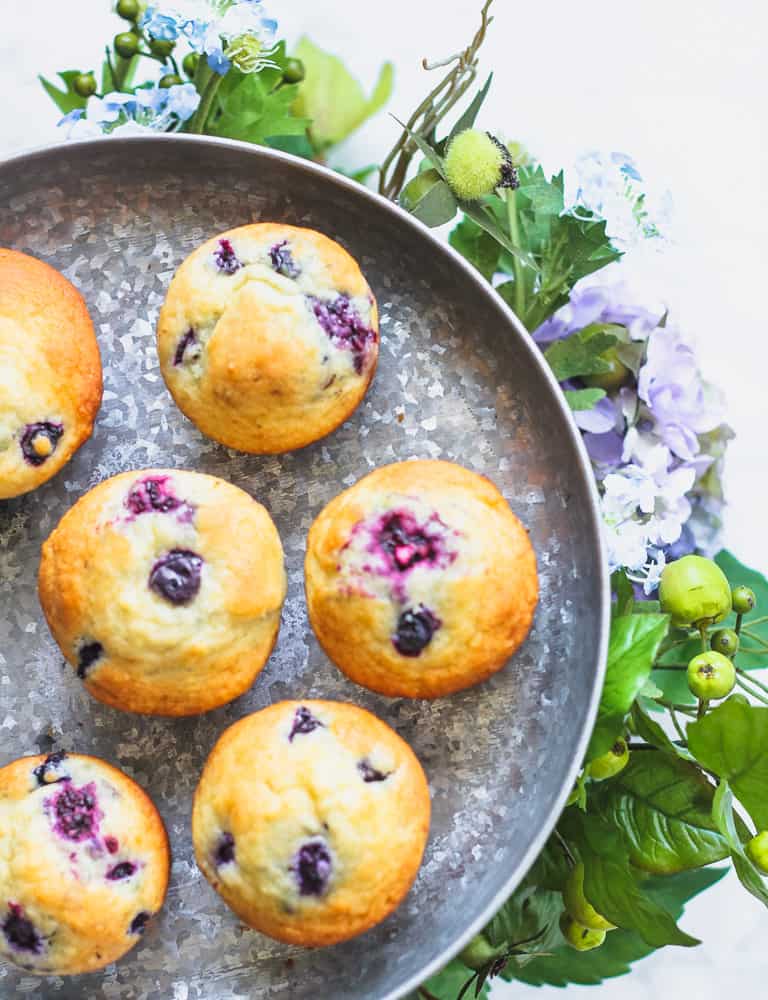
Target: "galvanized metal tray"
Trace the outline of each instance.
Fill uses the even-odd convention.
[[[167,823],[174,855],[171,887],[164,911],[134,951],[118,964],[89,977],[36,979],[0,963],[0,995],[69,1000],[225,1000],[238,997],[343,1000],[397,1000],[452,956],[488,918],[520,880],[548,834],[574,778],[595,712],[603,666],[609,608],[592,477],[582,446],[554,382],[523,328],[495,293],[459,256],[397,207],[332,172],[286,155],[237,143],[189,137],[137,137],[54,146],[0,163],[0,244],[39,256],[61,270],[82,290],[91,311],[102,349],[106,391],[94,436],[55,479],[28,496],[0,503],[0,763],[55,747],[99,755],[120,766],[149,791]],[[184,467],[222,476],[251,492],[272,511],[285,546],[290,587],[277,649],[252,690],[229,706],[197,718],[170,720],[120,713],[92,700],[60,655],[44,623],[35,592],[40,544],[77,497],[110,474],[153,465]],[[352,942],[324,950],[304,950],[272,942],[239,924],[195,868],[190,839],[191,795],[208,751],[226,725],[278,699],[317,696],[348,700],[374,711],[411,743],[426,768],[433,798],[433,827],[422,870],[404,905],[381,926]],[[496,482],[529,530],[539,559],[541,599],[531,637],[505,670],[475,689],[432,702],[386,699],[352,685],[323,656],[308,626],[303,596],[302,561],[307,530],[320,508],[345,486],[379,464],[412,457],[443,457],[486,474]],[[231,452],[202,437],[174,406],[159,373],[153,332],[157,313],[173,270],[198,243],[222,230],[259,219],[316,227],[344,244],[359,261],[379,300],[382,328],[380,370],[362,407],[336,434],[300,452],[265,458]]]

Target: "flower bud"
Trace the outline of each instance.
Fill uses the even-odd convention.
[[[491,134],[475,129],[468,129],[455,136],[450,142],[445,159],[445,170],[449,185],[459,199],[466,201],[477,200],[499,188],[515,188],[519,186],[519,180],[508,149]]]

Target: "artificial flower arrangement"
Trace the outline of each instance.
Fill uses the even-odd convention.
[[[360,183],[377,174],[380,194],[397,201],[429,227],[453,223],[449,241],[496,289],[532,334],[561,385],[590,456],[600,498],[614,603],[607,671],[597,722],[576,784],[548,843],[511,899],[449,966],[418,989],[410,1000],[444,1000],[487,995],[492,976],[539,985],[594,984],[628,972],[632,963],[663,946],[699,944],[676,924],[687,901],[723,877],[728,859],[745,889],[768,906],[768,688],[755,672],[768,665],[768,616],[768,582],[717,546],[723,500],[720,478],[730,432],[719,392],[703,380],[693,348],[667,308],[637,300],[624,277],[640,243],[664,243],[663,210],[653,215],[636,166],[625,154],[585,155],[571,177],[549,176],[522,147],[474,127],[492,81],[490,76],[445,135],[437,137],[447,117],[476,84],[479,52],[492,19],[486,0],[476,36],[458,56],[424,69],[447,70],[408,120],[383,164],[347,173]],[[64,115],[60,124],[69,138],[179,131],[242,139],[320,161],[391,97],[393,70],[385,63],[370,97],[337,58],[303,38],[289,54],[261,0],[118,0],[115,9],[124,24],[107,48],[101,71],[60,72],[63,87],[42,83]]]

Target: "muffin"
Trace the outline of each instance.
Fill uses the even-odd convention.
[[[97,758],[61,752],[48,755],[21,758],[0,769],[0,957],[36,974],[69,975],[93,971],[117,960],[134,946],[164,901],[169,875],[169,851],[166,832],[156,808],[139,786],[121,771]]]
[[[337,243],[316,231],[279,224],[265,223],[242,226],[209,240],[187,257],[172,280],[158,322],[158,348],[162,374],[178,406],[203,433],[229,447],[252,453],[277,453],[299,448],[327,435],[351,415],[365,394],[376,368],[379,338],[376,302],[354,259]]]
[[[27,493],[53,477],[91,434],[102,395],[102,375],[99,351],[92,323],[82,296],[59,272],[43,262],[19,252],[0,248],[0,500]]]
[[[277,637],[286,584],[281,541],[268,512],[244,491],[215,477],[181,470],[148,470],[118,474],[88,492],[68,511],[43,546],[39,580],[40,601],[53,636],[91,694],[108,705],[129,711],[175,716],[200,713],[224,704],[247,690],[268,659]]]
[[[527,533],[497,488],[488,479],[445,461],[411,461],[379,468],[334,499],[318,516],[309,533],[305,566],[306,592],[310,622],[323,649],[346,675],[361,685],[390,696],[435,698],[475,684],[502,668],[529,633],[538,594],[535,556]]]
[[[207,761],[195,794],[192,823],[196,859],[205,876],[244,923],[278,940],[306,946],[328,945],[356,936],[386,918],[405,897],[418,871],[428,834],[430,806],[428,785],[420,764],[408,745],[380,719],[353,705],[323,701],[291,701],[276,704],[243,719],[224,732]]]

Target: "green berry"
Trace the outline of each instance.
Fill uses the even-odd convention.
[[[182,67],[186,75],[190,78],[194,77],[198,66],[200,57],[198,53],[194,52],[190,52],[183,58]]]
[[[504,946],[493,947],[482,932],[473,937],[458,956],[459,960],[470,969],[477,970],[485,968],[488,964],[502,955],[506,950]]]
[[[711,636],[710,644],[712,649],[725,656],[731,658],[735,655],[739,647],[739,638],[736,632],[732,629],[725,628],[717,631]]]
[[[696,697],[703,700],[720,699],[728,695],[734,687],[736,676],[735,668],[731,660],[715,650],[710,650],[699,654],[691,659],[687,668],[687,679],[690,690]]]
[[[136,21],[139,15],[140,7],[138,0],[118,0],[116,7],[116,13],[122,18],[129,21]]]
[[[167,59],[171,54],[175,47],[175,41],[157,38],[150,38],[149,43],[149,47],[152,54],[163,59]]]
[[[174,86],[182,84],[182,80],[177,74],[167,74],[161,78],[158,85],[160,88],[167,89]]]
[[[139,41],[136,35],[129,31],[120,33],[116,35],[113,42],[115,50],[120,56],[127,59],[133,57],[137,52],[139,48]]]
[[[731,595],[733,611],[742,615],[750,613],[754,608],[756,604],[756,597],[753,590],[741,584],[733,589]]]
[[[746,849],[748,855],[753,862],[763,873],[768,874],[768,829],[760,832],[748,842]]]
[[[606,919],[589,903],[584,893],[584,883],[585,865],[580,862],[571,870],[563,891],[563,898],[566,910],[572,919],[582,925],[592,930],[599,930],[606,931],[611,930],[616,927]]]
[[[601,781],[612,777],[621,772],[629,762],[630,753],[627,743],[622,739],[618,739],[608,752],[591,761],[587,766],[587,773],[594,781]]]
[[[509,152],[505,146],[488,133],[475,129],[468,129],[456,135],[449,145],[445,159],[445,173],[450,186],[460,200],[473,201],[493,193],[497,187],[518,187],[518,180]]]
[[[612,346],[599,356],[608,366],[608,370],[600,373],[584,376],[583,381],[586,386],[593,388],[600,388],[608,392],[617,390],[626,384],[630,379],[632,374],[630,369],[619,359],[617,348]]]
[[[563,913],[560,919],[560,928],[563,935],[568,944],[578,951],[588,951],[598,947],[603,944],[606,934],[606,930],[595,930],[584,926],[576,921],[567,913]]]
[[[692,625],[704,626],[721,621],[731,611],[731,590],[724,573],[712,560],[696,555],[689,555],[668,564],[662,572],[659,593],[662,610],[671,615],[673,625],[683,627]]]
[[[306,75],[304,63],[300,59],[292,58],[288,58],[283,69],[283,79],[285,83],[292,84],[299,83],[304,80]]]
[[[93,73],[81,73],[74,78],[72,84],[75,93],[82,97],[87,98],[96,93],[97,89],[97,83]]]

